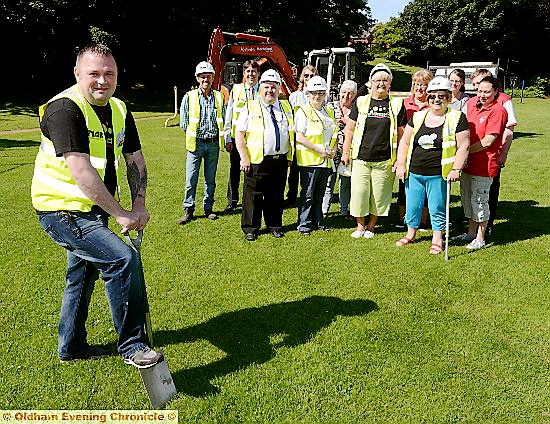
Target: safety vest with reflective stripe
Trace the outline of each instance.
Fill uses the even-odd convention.
[[[358,97],[356,102],[358,110],[358,116],[352,140],[351,153],[352,159],[357,159],[361,144],[370,106],[371,94]],[[390,96],[389,97],[390,136],[389,140],[391,156],[391,164],[395,162],[397,155],[397,144],[398,140],[397,127],[397,117],[401,108],[403,103],[403,99]]]
[[[263,109],[259,100],[250,100],[248,103],[248,127],[245,136],[245,143],[249,157],[251,164],[258,164],[262,162],[264,157],[264,124]],[[280,100],[279,102],[282,110],[285,115],[288,122],[289,142],[289,149],[287,153],[288,160],[292,160],[294,153],[294,119],[291,104],[286,100]]]
[[[41,133],[41,145],[35,160],[35,166],[31,189],[32,204],[35,209],[41,211],[51,211],[64,210],[88,212],[94,204],[79,188],[73,178],[63,157],[56,157],[54,143]],[[51,99],[45,104],[39,107],[39,119],[42,120],[47,106],[53,101],[62,98],[68,98],[75,102],[83,113],[88,131],[90,158],[91,165],[96,169],[101,179],[104,179],[107,162],[106,155],[106,142],[103,127],[97,115],[90,104],[81,93],[76,84]],[[109,101],[112,113],[112,122],[114,134],[114,149],[115,167],[117,175],[117,185],[116,196],[118,200],[118,186],[120,178],[120,169],[119,162],[122,154],[125,132],[126,106],[121,100],[112,97]]]
[[[231,127],[231,137],[235,139],[235,134],[236,124],[238,117],[244,107],[245,107],[248,100],[246,97],[245,83],[241,83],[239,84],[234,84],[231,91],[231,95],[233,103]],[[254,91],[254,96],[257,97],[257,91],[254,86],[250,88]]]
[[[456,129],[460,119],[462,112],[454,109],[448,108],[445,117],[442,133],[442,157],[441,161],[442,171],[442,178],[446,181],[447,176],[452,169],[454,162],[457,148],[456,139]],[[414,140],[415,135],[420,128],[425,119],[429,109],[413,113],[413,123],[414,127],[407,153],[406,172],[406,178],[408,178],[409,171],[409,167],[412,155]]]
[[[188,95],[189,107],[188,123],[186,131],[186,150],[193,152],[196,150],[196,144],[197,132],[200,120],[200,102],[199,97],[203,94],[197,89],[189,91]],[[218,144],[221,150],[225,145],[223,134],[223,117],[222,115],[223,111],[224,97],[222,93],[216,90],[210,90],[214,94],[216,113],[216,121],[218,128],[218,135],[219,137]]]
[[[324,127],[321,118],[316,110],[309,103],[302,106],[297,106],[295,110],[302,109],[308,119],[308,123],[305,136],[312,144],[321,146],[326,149],[324,141]],[[323,164],[323,167],[331,167],[331,161],[327,160],[314,151],[299,143],[296,144],[296,157],[298,166],[315,166]],[[337,139],[338,126],[335,121],[334,109],[323,106],[324,110],[330,118],[334,121],[334,125],[329,147],[332,149],[336,143]]]

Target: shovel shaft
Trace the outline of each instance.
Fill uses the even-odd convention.
[[[143,305],[145,316],[145,332],[148,343],[150,347],[153,347],[152,324],[151,326],[150,310],[146,288],[146,286],[142,264],[141,256],[138,248],[136,254],[137,263],[140,280],[141,286],[141,292],[143,301]]]
[[[447,179],[446,207],[446,219],[445,240],[445,261],[448,261],[449,257],[448,255],[449,235],[450,212],[450,201],[451,181]]]
[[[147,293],[140,251],[143,234],[143,230],[140,230],[136,238],[131,238],[128,232],[125,236],[128,243],[133,249],[135,254],[139,278],[145,316],[145,333],[149,346],[153,348],[153,341],[152,328],[150,314],[150,310]]]

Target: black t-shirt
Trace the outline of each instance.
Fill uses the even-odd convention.
[[[433,128],[427,127],[424,121],[421,126],[415,134],[413,142],[413,149],[409,168],[410,172],[419,175],[432,176],[441,174],[442,144],[442,135],[444,123],[437,127]],[[457,125],[456,133],[463,131],[469,130],[469,125],[465,114],[461,112],[461,116]],[[407,125],[414,127],[412,117]]]
[[[357,158],[364,161],[379,162],[387,160],[391,158],[390,142],[390,127],[391,123],[390,116],[390,102],[389,98],[380,100],[371,98],[368,112],[362,139]],[[404,107],[402,106],[397,116],[397,127],[406,126],[406,116]],[[358,119],[358,111],[356,103],[353,103],[350,113],[349,118],[355,121]]]
[[[65,153],[73,152],[90,154],[89,146],[88,131],[83,113],[76,103],[67,98],[61,98],[50,103],[47,107],[40,125],[42,133],[53,142],[55,150],[57,156],[61,156]],[[114,138],[111,108],[109,104],[105,106],[92,106],[102,124],[106,142],[106,156],[107,162],[104,180],[105,185],[113,196],[116,191],[116,173],[114,161]],[[122,149],[122,153],[132,153],[141,149],[141,144],[133,116],[128,112],[126,117],[124,143]]]

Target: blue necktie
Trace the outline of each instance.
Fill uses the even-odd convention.
[[[280,132],[276,118],[274,112],[273,105],[270,105],[270,113],[273,124],[275,129],[275,133],[276,141],[275,150],[278,151],[280,150]]]

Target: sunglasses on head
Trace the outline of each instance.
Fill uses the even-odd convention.
[[[446,94],[431,94],[427,96],[428,100],[435,100],[433,99],[437,98],[441,100],[447,99],[446,98]]]

